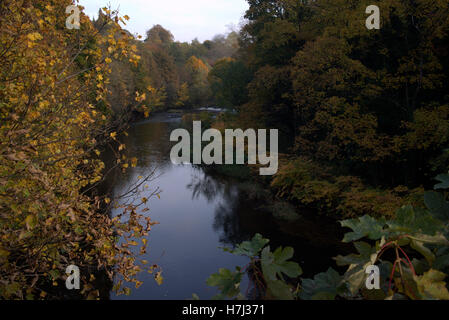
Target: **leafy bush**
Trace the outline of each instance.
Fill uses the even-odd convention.
[[[240,283],[245,272],[249,273],[258,290],[262,291],[266,298],[285,299],[293,299],[292,288],[285,281],[286,277],[291,278],[295,278],[302,274],[302,270],[298,264],[289,260],[293,257],[293,248],[289,247],[278,247],[273,253],[268,245],[269,240],[264,238],[259,234],[256,234],[251,241],[246,241],[236,246],[234,250],[223,248],[226,251],[236,255],[243,255],[249,257],[251,261],[246,268],[236,267],[234,272],[227,269],[220,269],[218,273],[211,275],[207,281],[207,285],[219,287],[221,293],[215,297],[216,299],[233,298],[243,299],[244,297],[240,290]]]
[[[376,216],[391,216],[395,210],[405,204],[410,203],[415,205],[419,205],[422,192],[420,188],[410,190],[402,185],[392,190],[383,190],[366,187],[359,178],[352,176],[333,176],[327,173],[326,169],[319,166],[310,160],[304,158],[300,158],[292,161],[289,161],[280,167],[279,171],[272,180],[271,185],[276,192],[277,196],[293,201],[300,205],[316,209],[321,213],[341,217],[354,217],[369,214]]]
[[[209,278],[208,284],[220,288],[222,293],[216,298],[244,298],[239,289],[243,273],[248,272],[265,299],[300,299],[311,300],[356,299],[419,299],[423,300],[436,299],[449,300],[448,283],[445,278],[449,275],[449,203],[442,192],[429,191],[424,197],[426,209],[418,208],[408,205],[401,207],[391,219],[377,218],[367,215],[359,218],[341,221],[341,225],[352,230],[344,235],[343,242],[353,243],[358,253],[345,256],[338,255],[335,259],[338,266],[348,266],[347,271],[342,275],[330,267],[326,272],[317,274],[311,279],[301,279],[297,278],[301,273],[301,269],[297,263],[288,260],[293,257],[293,249],[279,247],[273,254],[267,245],[269,241],[258,234],[250,241],[243,242],[233,250],[224,249],[231,253],[250,257],[250,264],[244,269],[237,267],[234,273],[223,269]],[[380,273],[380,289],[367,289],[367,268],[374,265],[378,266]],[[442,174],[436,178],[441,182],[435,186],[435,190],[449,189],[449,174]]]

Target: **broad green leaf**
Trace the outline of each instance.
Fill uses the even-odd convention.
[[[359,253],[360,255],[352,254],[345,256],[338,255],[335,259],[338,266],[342,266],[356,264],[365,264],[368,262],[374,262],[375,256],[373,256],[377,252],[376,247],[371,247],[368,243],[364,242],[355,242],[354,245]]]
[[[302,289],[300,293],[300,298],[304,300],[333,300],[336,296],[344,291],[344,285],[342,282],[343,277],[338,274],[334,269],[330,268],[325,272],[315,275],[313,279],[302,279]]]
[[[277,280],[276,274],[282,279],[282,273],[289,277],[294,278],[302,274],[302,270],[296,262],[286,261],[293,257],[294,249],[290,247],[283,248],[278,246],[274,253],[270,252],[270,247],[266,246],[262,251],[261,259],[262,269],[264,277],[268,280]]]
[[[396,214],[396,218],[387,222],[388,227],[389,227],[386,231],[392,235],[421,233],[428,235],[435,235],[439,231],[445,227],[440,221],[435,219],[426,211],[418,208],[413,208],[410,204],[397,210]]]
[[[344,277],[344,281],[347,285],[348,288],[352,295],[358,294],[356,293],[365,286],[367,277],[366,270],[367,267],[373,263],[369,262],[365,263],[367,264],[356,264],[350,265],[347,271],[345,272]]]
[[[412,240],[416,240],[430,245],[449,246],[449,242],[447,238],[442,234],[438,234],[431,236],[432,235],[422,234],[413,234],[415,235],[411,235],[407,236]]]
[[[293,300],[294,298],[292,292],[291,287],[284,282],[280,280],[269,280],[268,282],[267,280],[267,285],[268,293],[273,297],[276,299],[281,300]]]
[[[435,257],[431,250],[424,246],[424,243],[421,241],[411,239],[410,246],[417,251],[423,255],[429,264],[430,265],[432,265],[434,263]]]
[[[383,228],[385,224],[385,219],[383,218],[377,220],[374,218],[367,215],[360,218],[345,220],[340,222],[341,226],[349,228],[353,230],[353,232],[346,233],[344,237],[343,242],[351,242],[366,237],[372,240],[376,240],[381,238],[384,233]]]
[[[218,287],[221,293],[215,297],[219,299],[227,297],[230,298],[234,297],[240,293],[240,285],[241,279],[243,274],[240,271],[232,272],[228,269],[224,268],[220,268],[218,273],[212,274],[207,280],[207,285],[215,287]]]
[[[432,216],[445,222],[449,220],[449,202],[446,201],[441,193],[430,191],[431,192],[426,192],[424,196],[424,200],[425,204]]]
[[[264,238],[263,238],[261,234],[257,233],[252,239],[251,241],[245,241],[238,245],[237,245],[235,249],[233,250],[227,248],[223,248],[225,252],[226,251],[232,253],[236,255],[245,255],[250,257],[254,257],[259,255],[261,250],[268,244],[269,240]]]
[[[434,178],[442,183],[440,183],[435,185],[434,188],[435,189],[449,189],[449,174],[441,174]]]

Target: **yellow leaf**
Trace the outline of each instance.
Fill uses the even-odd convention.
[[[35,33],[31,33],[27,35],[27,38],[32,41],[41,40],[42,38],[42,36],[37,32],[33,32]]]
[[[28,230],[29,230],[33,229],[36,225],[36,219],[34,215],[28,215],[25,219],[25,223]]]
[[[162,272],[160,271],[161,272],[157,272],[155,276],[155,280],[159,286],[162,285],[163,281]]]

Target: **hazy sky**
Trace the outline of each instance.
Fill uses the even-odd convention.
[[[248,6],[246,0],[80,0],[80,5],[85,7],[84,12],[92,18],[97,16],[98,9],[105,6],[110,3],[113,10],[119,8],[121,15],[127,15],[131,18],[127,23],[126,29],[132,33],[137,33],[144,36],[146,31],[156,24],[160,24],[165,28],[171,31],[177,41],[190,41],[197,37],[201,41],[211,39],[214,35],[227,32],[228,30],[227,25],[233,24],[238,25]]]

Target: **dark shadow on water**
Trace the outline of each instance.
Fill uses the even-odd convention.
[[[162,189],[161,199],[154,198],[149,201],[149,216],[160,224],[153,227],[148,239],[149,249],[143,258],[153,263],[159,264],[163,269],[164,283],[159,287],[149,273],[143,273],[138,278],[145,283],[138,289],[133,289],[130,297],[111,295],[111,299],[190,299],[195,292],[202,299],[211,299],[218,291],[206,285],[206,279],[220,268],[234,269],[237,265],[243,266],[248,263],[248,258],[235,256],[225,252],[218,247],[233,246],[259,233],[271,240],[270,244],[273,249],[279,246],[293,246],[295,250],[295,258],[302,266],[307,277],[325,270],[333,263],[332,257],[341,252],[341,248],[336,245],[341,238],[341,231],[331,222],[300,216],[296,221],[287,221],[275,219],[264,199],[251,197],[249,192],[236,180],[212,174],[203,168],[190,165],[172,165],[169,156],[172,144],[169,140],[171,131],[180,127],[180,115],[158,115],[156,119],[136,124],[128,132],[128,136],[123,138],[127,148],[128,157],[135,157],[139,159],[138,166],[129,170],[124,175],[118,172],[112,175],[108,183],[113,189],[114,194],[121,194],[140,177],[154,170],[159,177],[150,183],[149,190],[138,196],[144,196],[156,188]],[[244,279],[243,292],[248,284],[248,279]],[[110,215],[118,215],[118,210],[113,210]]]

